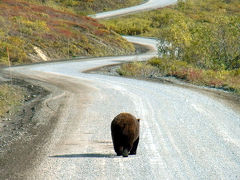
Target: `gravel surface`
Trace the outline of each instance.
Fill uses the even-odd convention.
[[[119,57],[97,58],[92,60],[52,63],[22,67],[15,67],[14,72],[32,75],[36,73],[36,77],[52,84],[61,83],[59,87],[69,91],[68,99],[59,121],[59,125],[56,129],[51,142],[45,151],[45,157],[33,171],[27,173],[28,179],[52,179],[79,179],[83,178],[90,179],[203,179],[239,179],[240,165],[240,115],[238,111],[212,97],[193,90],[172,85],[96,74],[87,74],[82,72],[96,67],[133,60],[137,58],[143,60],[153,54],[152,52],[141,56]],[[141,130],[138,154],[127,158],[116,157],[111,143],[110,124],[113,118],[120,112],[129,112],[141,119]],[[140,38],[143,44],[144,38]]]
[[[35,160],[34,166],[22,174],[23,179],[135,179],[139,180],[154,179],[240,179],[240,112],[226,103],[213,97],[188,88],[162,83],[151,82],[97,74],[89,74],[84,72],[107,65],[116,64],[136,60],[145,60],[156,55],[156,41],[152,39],[125,37],[129,40],[152,47],[150,51],[141,55],[84,59],[73,61],[31,65],[16,67],[12,69],[15,74],[20,74],[47,83],[63,92],[65,98],[63,106],[58,113],[58,120],[49,140],[42,148],[41,153]],[[139,148],[136,156],[130,156],[128,158],[116,157],[111,140],[110,124],[113,118],[121,112],[128,112],[134,114],[137,118],[141,118]],[[50,107],[55,108],[56,104]]]

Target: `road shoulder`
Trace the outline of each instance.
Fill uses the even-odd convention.
[[[27,91],[27,95],[24,103],[17,112],[13,114],[9,117],[10,121],[6,123],[5,129],[1,131],[0,154],[0,164],[1,168],[0,173],[0,177],[4,179],[19,179],[24,178],[24,172],[29,169],[33,168],[35,162],[41,152],[43,145],[47,142],[51,135],[58,120],[59,115],[63,105],[63,102],[66,97],[58,95],[63,93],[55,87],[40,81],[31,79],[18,77],[18,78],[13,81],[14,84],[23,88]],[[57,96],[60,98],[52,98]]]

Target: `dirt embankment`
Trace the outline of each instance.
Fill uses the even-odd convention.
[[[7,179],[11,176],[11,179],[19,179],[23,178],[23,172],[28,169],[31,169],[34,165],[34,159],[39,158],[38,154],[41,153],[41,148],[43,144],[47,142],[54,127],[57,122],[59,111],[61,111],[62,103],[65,97],[63,96],[58,96],[62,98],[52,98],[62,93],[55,87],[49,85],[39,81],[27,79],[24,80],[20,79],[14,79],[12,83],[24,89],[27,93],[24,100],[23,106],[19,107],[16,113],[12,114],[8,114],[0,119],[1,124],[0,133],[0,175],[1,179]],[[10,83],[6,81],[1,83]],[[2,77],[0,80],[4,79]]]

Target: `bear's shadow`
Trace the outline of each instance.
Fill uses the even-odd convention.
[[[103,154],[93,153],[89,153],[87,154],[65,154],[61,155],[49,156],[51,158],[113,158],[117,156],[113,154]]]

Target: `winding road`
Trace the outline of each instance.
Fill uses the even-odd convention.
[[[129,41],[147,45],[151,50],[144,54],[131,56],[109,57],[95,58],[61,62],[55,62],[16,67],[12,68],[12,72],[46,82],[61,89],[66,99],[64,107],[59,117],[59,121],[52,135],[51,139],[44,148],[44,154],[38,161],[34,169],[26,173],[27,179],[132,179],[140,180],[169,179],[240,179],[240,113],[222,102],[194,90],[173,85],[104,75],[83,73],[88,70],[107,65],[114,64],[135,60],[145,60],[157,54],[157,42],[153,39],[126,37]],[[110,124],[113,118],[121,112],[129,112],[141,119],[140,141],[137,155],[126,158],[116,156],[112,145],[110,129]],[[166,1],[152,0],[146,3],[146,9],[153,9],[174,3],[177,1]],[[113,12],[113,16],[120,15],[116,12],[128,13],[137,11],[137,7],[145,7],[141,5],[135,7]],[[110,12],[94,16],[98,18],[110,17]]]

